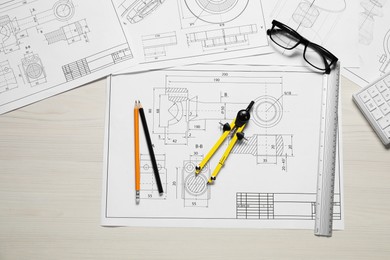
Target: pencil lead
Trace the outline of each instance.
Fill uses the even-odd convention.
[[[140,192],[138,191],[136,191],[136,204],[139,204],[140,202]]]

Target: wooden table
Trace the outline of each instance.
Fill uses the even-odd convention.
[[[352,101],[351,95],[360,88],[342,77],[342,119],[346,230],[334,232],[332,239],[315,237],[312,230],[209,229],[187,228],[104,228],[100,226],[103,147],[105,104],[105,79],[101,80],[43,101],[0,116],[0,259],[138,259],[214,259],[359,259],[390,259],[390,151],[386,150]]]

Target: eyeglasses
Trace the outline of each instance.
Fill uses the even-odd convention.
[[[291,28],[284,24],[278,21],[274,20],[272,22],[272,28],[267,30],[267,35],[269,35],[272,41],[279,46],[283,48],[288,50],[292,50],[300,44],[304,44],[303,58],[304,56],[305,61],[315,68],[329,75],[332,65],[336,64],[339,59],[330,52],[321,46],[311,42],[302,36],[297,32]]]

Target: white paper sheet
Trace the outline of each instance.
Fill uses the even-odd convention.
[[[271,51],[268,44],[261,0],[216,1],[172,0],[168,1],[142,0],[113,0],[118,14],[122,22],[122,26],[135,56],[139,63],[143,65],[126,70],[153,69],[209,61],[266,53]]]
[[[360,67],[348,67],[343,69],[343,74],[360,86],[364,87],[378,78],[385,73],[390,71],[390,2],[385,0],[376,1],[360,0],[359,25],[359,47]]]
[[[6,112],[84,84],[130,66],[133,56],[120,25],[111,1],[75,0],[59,0],[55,1],[33,0],[25,0],[23,1],[6,1],[0,4],[0,113]]]
[[[353,0],[283,0],[263,0],[263,5],[267,23],[270,25],[272,20],[277,20],[287,25],[298,32],[309,40],[322,46],[339,58],[342,66],[359,66],[359,61],[357,56],[358,48],[357,44],[358,38],[358,31],[357,24],[359,5],[357,1]],[[274,61],[272,64],[284,64],[283,58]],[[290,55],[291,51],[285,51],[286,55]]]
[[[292,66],[196,65],[177,69],[113,76],[109,83],[103,180],[102,225],[109,226],[178,226],[203,227],[305,228],[313,229],[314,225],[318,160],[321,109],[325,109],[321,101],[324,91],[322,87],[326,76],[309,71],[305,68]],[[227,142],[222,146],[199,176],[195,177],[195,167],[221,135],[221,123],[231,122],[236,116],[238,111],[246,108],[251,100],[255,101],[250,120],[245,130],[245,140],[236,145],[213,185],[205,185],[206,181],[226,148]],[[137,206],[135,200],[134,175],[133,108],[135,100],[140,100],[145,110],[153,142],[165,193],[159,197],[155,183],[146,144],[141,134],[141,202]],[[338,161],[336,175],[334,214],[334,228],[339,229],[344,226],[342,170]]]

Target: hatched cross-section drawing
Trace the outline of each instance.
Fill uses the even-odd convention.
[[[232,151],[232,154],[249,154],[255,156],[257,164],[281,164],[281,171],[288,171],[288,158],[293,157],[294,153],[293,135],[279,134],[259,134],[248,137],[244,144],[235,146]]]
[[[207,207],[209,202],[210,196],[210,188],[208,184],[207,184],[210,171],[208,167],[203,168],[201,173],[195,175],[195,166],[203,159],[199,156],[191,156],[190,160],[183,161],[182,174],[182,197],[184,200],[184,207]]]

